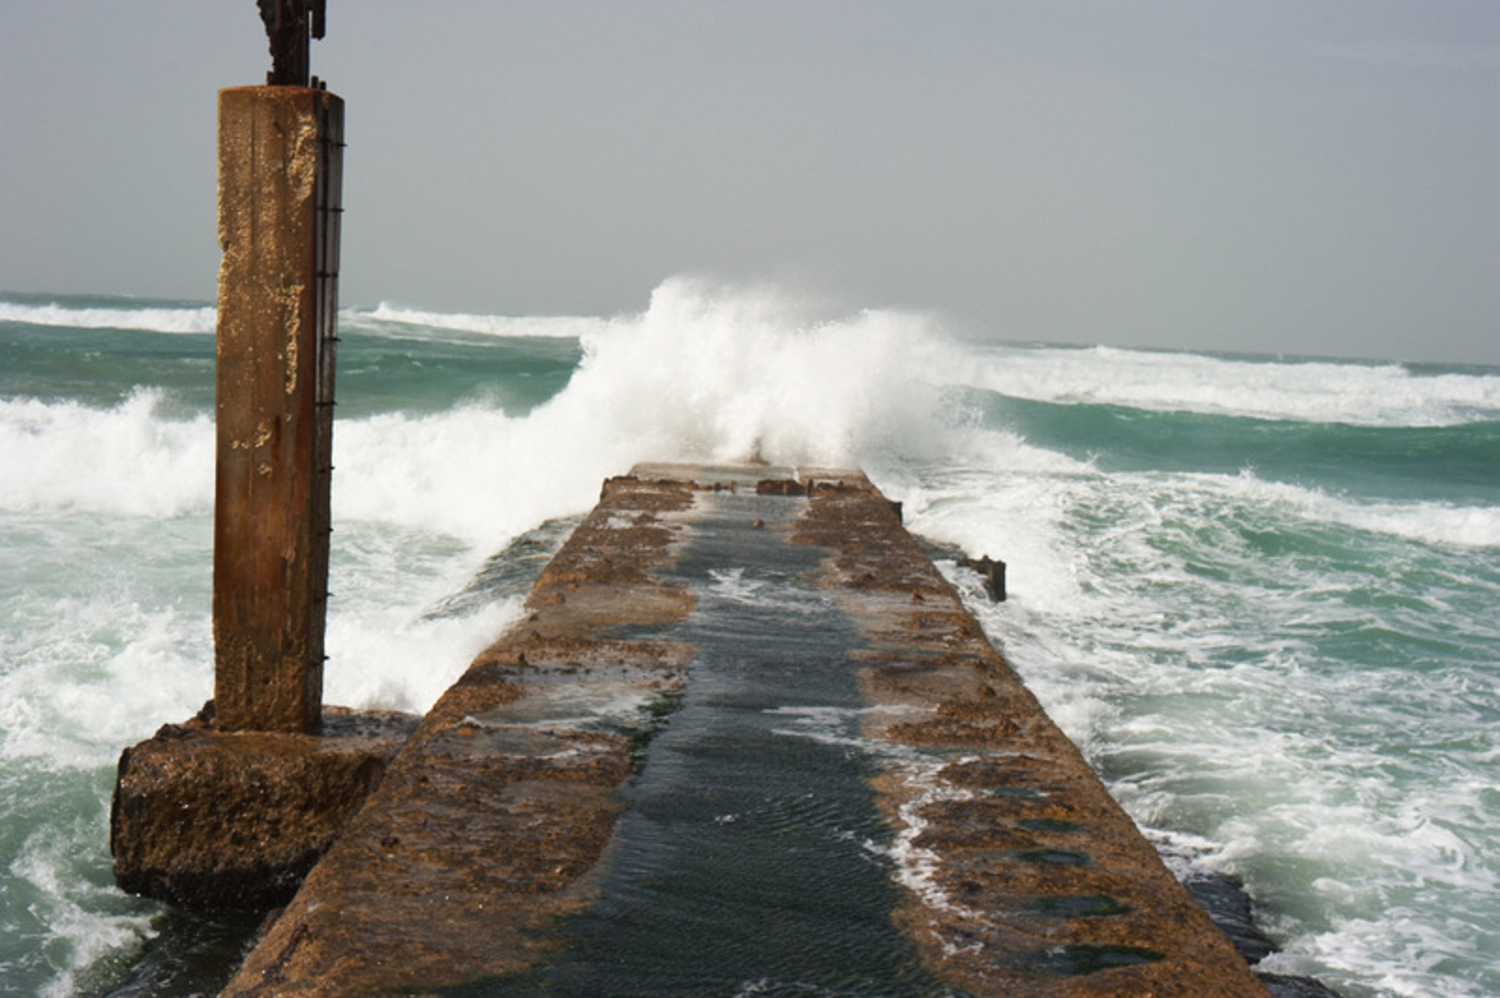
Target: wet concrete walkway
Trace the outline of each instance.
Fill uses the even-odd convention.
[[[725,994],[1265,994],[1246,964],[1177,882],[1008,667],[900,522],[898,511],[856,471],[645,466],[606,484],[600,502],[539,577],[525,618],[485,652],[429,713],[364,807],[243,966],[225,993]]]

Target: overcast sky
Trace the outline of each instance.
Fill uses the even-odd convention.
[[[598,0],[328,0],[329,38],[313,43],[312,69],[348,102],[342,302],[512,314],[610,314],[639,311],[660,281],[680,272],[784,283],[858,305],[936,311],[955,331],[1011,339],[1500,363],[1500,2],[1358,0],[1096,0],[902,0]],[[253,0],[54,0],[5,6],[0,37],[0,290],[112,293],[211,300],[215,292],[215,120],[217,88],[262,82],[270,60]]]

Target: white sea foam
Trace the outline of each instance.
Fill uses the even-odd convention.
[[[1372,504],[1245,475],[1059,474],[1009,486],[1006,475],[943,470],[929,474],[906,505],[912,527],[931,536],[1010,561],[1011,602],[990,605],[971,572],[943,566],[1051,714],[1109,779],[1112,792],[1140,824],[1160,828],[1190,863],[1240,875],[1273,913],[1267,928],[1287,947],[1261,969],[1320,975],[1339,988],[1379,987],[1389,994],[1486,994],[1486,987],[1463,985],[1450,968],[1483,965],[1485,902],[1500,882],[1500,862],[1484,788],[1450,775],[1471,772],[1498,749],[1488,726],[1500,694],[1462,663],[1369,660],[1356,644],[1348,661],[1331,656],[1367,631],[1390,643],[1416,635],[1415,651],[1443,633],[1445,572],[1466,576],[1493,545],[1494,513],[1419,502]],[[1317,546],[1296,557],[1275,558],[1246,543],[1242,530],[1313,540]],[[1425,560],[1410,579],[1377,569],[1380,550]],[[1481,629],[1463,641],[1493,641],[1494,631]],[[1439,931],[1429,915],[1441,909],[1446,921]]]
[[[1068,511],[1078,490],[1092,491],[1103,486],[1102,476],[1073,473],[1058,476],[1030,473],[1025,464],[1013,474],[1007,461],[993,468],[936,471],[917,484],[900,480],[880,483],[890,495],[902,501],[905,522],[918,534],[958,548],[971,557],[989,556],[1007,562],[1007,580],[1020,605],[1062,608],[1079,605],[1079,552],[1069,541]],[[1047,462],[1027,461],[1032,467]]]
[[[496,550],[511,538],[551,517],[586,511],[604,478],[628,470],[633,459],[620,440],[595,438],[581,425],[572,441],[543,424],[545,417],[536,411],[526,419],[513,419],[493,407],[469,406],[427,416],[392,413],[338,423],[335,430],[333,495],[334,521],[357,520],[443,532],[487,551]]]
[[[926,906],[978,924],[989,924],[988,916],[955,900],[939,881],[939,855],[918,843],[928,823],[923,814],[933,804],[971,799],[974,795],[971,789],[955,786],[940,776],[948,766],[971,760],[967,758],[938,757],[902,743],[864,737],[860,732],[861,719],[873,714],[899,714],[921,709],[903,705],[856,708],[790,705],[767,710],[767,714],[792,721],[791,726],[772,729],[775,734],[807,740],[865,754],[902,784],[902,798],[890,840],[881,843],[869,839],[860,844],[866,851],[890,862],[893,879],[918,897]]]
[[[934,851],[918,844],[928,823],[922,816],[924,810],[934,804],[971,799],[974,795],[970,789],[953,786],[939,776],[940,771],[950,764],[968,761],[963,757],[957,759],[909,759],[894,769],[910,797],[898,807],[898,827],[888,847],[868,841],[864,847],[893,861],[897,882],[915,894],[929,907],[981,925],[990,924],[987,916],[954,900],[938,881],[939,857]]]
[[[552,516],[588,509],[602,480],[647,460],[738,462],[758,457],[779,464],[851,464],[886,462],[903,453],[929,454],[958,444],[945,422],[940,375],[955,361],[949,343],[911,316],[868,311],[835,320],[808,321],[773,293],[675,280],[658,288],[646,313],[598,326],[582,339],[586,355],[565,390],[523,418],[511,418],[491,407],[468,406],[424,417],[395,413],[340,423],[335,432],[335,514],[341,516],[424,526],[492,546]]]
[[[0,511],[68,508],[142,516],[162,516],[207,509],[213,500],[213,427],[207,415],[179,422],[160,416],[162,397],[157,390],[142,389],[112,408],[93,408],[72,402],[44,402],[27,399],[0,400],[0,487]]]
[[[870,715],[907,713],[918,709],[906,705],[853,708],[829,706],[786,705],[764,711],[769,715],[791,721],[790,726],[771,729],[780,736],[798,738],[865,754],[903,785],[897,820],[888,842],[863,841],[863,849],[890,862],[894,881],[916,894],[926,906],[981,924],[988,924],[987,916],[954,900],[938,880],[939,858],[934,851],[918,844],[928,823],[922,814],[933,804],[971,799],[974,791],[954,785],[942,778],[940,773],[950,765],[967,761],[967,757],[937,757],[906,744],[865,737],[860,731],[861,720]]]
[[[906,763],[916,754],[894,743],[866,738],[860,732],[861,720],[867,716],[913,713],[921,709],[904,706],[852,708],[822,705],[818,706],[787,705],[763,711],[768,715],[787,718],[793,726],[772,729],[774,734],[805,739],[822,744],[855,749],[892,763]]]
[[[432,618],[415,615],[410,605],[365,605],[335,610],[330,613],[326,643],[329,657],[324,676],[324,701],[357,708],[425,712],[460,675],[472,660],[521,614],[520,597],[513,597],[488,605],[475,614],[453,618]]]
[[[50,828],[30,835],[9,867],[11,874],[35,887],[44,909],[35,913],[44,919],[54,940],[49,961],[54,975],[37,990],[41,998],[66,998],[77,993],[79,981],[93,964],[109,953],[137,945],[154,935],[149,915],[138,913],[111,913],[106,910],[112,891],[79,879],[75,871],[75,857],[89,848],[90,839],[108,833],[102,821],[77,823],[60,834]]]
[[[706,612],[713,613],[711,605],[724,603],[755,606],[764,611],[773,611],[784,619],[803,614],[817,614],[826,612],[833,602],[827,593],[785,585],[785,579],[745,577],[743,568],[712,569],[708,572],[711,583],[704,595],[703,602]]]
[[[206,607],[142,607],[129,592],[122,592],[101,579],[98,585],[80,588],[77,597],[53,596],[44,604],[11,605],[7,608],[17,617],[46,617],[46,626],[0,633],[0,652],[8,666],[0,676],[0,759],[38,759],[59,770],[92,768],[112,762],[121,746],[141,740],[164,721],[189,718],[212,694],[212,662]]]
[[[212,306],[117,308],[75,308],[52,303],[45,305],[32,305],[0,301],[0,322],[6,321],[41,326],[98,329],[125,329],[177,334],[212,333],[216,325],[216,308]]]
[[[1261,359],[1231,359],[1176,352],[1137,351],[1108,347],[1077,349],[974,346],[977,361],[964,383],[1018,398],[1052,402],[1113,404],[1157,411],[1185,411],[1269,419],[1381,426],[1441,426],[1500,418],[1500,375],[1462,373],[1418,374],[1399,364],[1372,365],[1353,362],[1272,362]]]

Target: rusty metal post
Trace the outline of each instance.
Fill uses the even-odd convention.
[[[223,255],[219,278],[217,350],[217,445],[214,556],[215,709],[219,729],[316,733],[320,727],[329,548],[331,453],[344,102],[323,89],[280,86],[229,88],[219,93],[219,240]]]

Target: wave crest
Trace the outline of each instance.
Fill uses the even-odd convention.
[[[355,328],[368,329],[378,324],[480,334],[488,336],[520,338],[581,338],[610,320],[591,317],[563,316],[542,316],[522,317],[482,314],[434,312],[409,308],[382,301],[376,308],[367,311],[351,310],[341,312],[340,320]]]
[[[1417,373],[1399,364],[1372,365],[1355,362],[1242,360],[1186,353],[1126,350],[1118,348],[987,347],[976,344],[977,362],[964,383],[1013,397],[1046,402],[1119,405],[1154,411],[1184,411],[1261,419],[1376,426],[1446,426],[1500,419],[1500,375],[1465,372]]]
[[[0,482],[0,510],[21,511],[63,507],[140,516],[163,516],[211,510],[214,472],[214,435],[211,415],[202,415],[187,421],[164,420],[158,411],[164,398],[159,390],[138,389],[118,405],[110,408],[92,408],[75,402],[51,403],[30,399],[0,400],[0,465],[7,470]]]
[[[216,327],[216,310],[215,306],[178,307],[106,308],[91,307],[77,308],[52,303],[39,305],[0,301],[0,320],[38,326],[101,329],[120,329],[179,334],[213,333]]]

